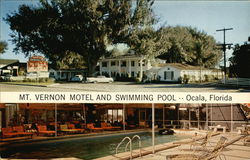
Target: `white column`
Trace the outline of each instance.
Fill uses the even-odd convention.
[[[154,155],[155,151],[155,107],[153,102],[152,104],[152,152]]]
[[[198,130],[200,130],[200,106],[198,106]]]
[[[208,104],[206,104],[206,130],[208,130]]]
[[[121,77],[121,60],[119,60],[118,63],[118,72]]]
[[[142,61],[142,57],[140,60],[140,79],[142,82],[143,72],[143,68]]]
[[[128,60],[129,70],[129,77],[131,77],[131,59]]]
[[[191,126],[191,117],[190,108],[191,110],[190,105],[188,110],[189,114],[189,130]]]
[[[123,129],[125,132],[125,104],[123,104]]]
[[[210,124],[211,126],[213,122],[211,121],[213,121],[212,117],[213,113],[212,112],[213,112],[212,107],[213,109],[212,103],[211,105],[210,108],[211,106],[210,112],[211,110],[211,113],[210,117],[211,115],[210,120]]]
[[[87,118],[86,117],[86,113],[85,104],[83,104],[83,110],[84,122],[86,128],[87,124],[86,120]]]
[[[233,106],[231,102],[231,132],[233,132]]]
[[[55,137],[57,137],[57,104],[55,102]]]
[[[108,61],[108,68],[109,76],[112,77],[111,74],[111,61]]]
[[[165,105],[163,105],[163,127],[165,130]]]

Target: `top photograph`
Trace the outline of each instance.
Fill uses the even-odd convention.
[[[219,1],[209,0],[205,1],[143,0],[20,0],[0,0],[0,84],[1,92],[140,92],[250,92],[250,1],[243,0],[235,1]]]

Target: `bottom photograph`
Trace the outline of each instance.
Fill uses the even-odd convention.
[[[250,104],[141,104],[137,103],[121,104],[114,104],[52,103],[18,103],[20,104],[0,103],[0,130],[1,134],[0,145],[0,159],[82,159],[87,160],[94,159],[98,160],[143,159],[147,160],[184,159],[214,159],[245,160],[250,158]]]

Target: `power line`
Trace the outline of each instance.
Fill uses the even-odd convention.
[[[233,30],[233,28],[225,28],[223,29],[219,29],[215,31],[223,31],[223,37],[224,41],[223,44],[221,44],[223,48],[224,56],[224,78],[226,81],[226,47],[229,46],[229,47],[234,44],[230,43],[228,43],[227,45],[225,37],[225,32],[228,30]]]

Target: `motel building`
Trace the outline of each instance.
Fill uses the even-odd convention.
[[[138,77],[138,78],[142,79],[143,75],[147,70],[151,69],[154,64],[157,63],[157,64],[161,63],[165,63],[165,61],[158,59],[150,59],[146,56],[140,56],[136,55],[133,53],[127,53],[129,54],[113,57],[104,57],[100,58],[99,63],[99,71],[101,75],[108,75],[111,77],[116,77],[118,73],[119,76],[123,76],[127,75],[129,78],[134,77],[134,78]]]
[[[156,80],[164,82],[179,82],[185,80],[183,79],[188,79],[189,82],[194,82],[205,81],[218,80],[223,78],[223,72],[219,69],[210,69],[198,66],[194,66],[186,64],[176,63],[165,63],[165,60],[157,59],[150,59],[145,56],[139,56],[132,53],[127,53],[129,54],[113,57],[102,57],[99,61],[99,73],[106,76],[115,78],[117,75],[122,76],[126,76],[130,78],[132,77],[136,78],[136,77],[142,80],[143,76],[146,75],[148,81]]]
[[[201,133],[208,130],[214,130],[214,132],[239,132],[242,127],[249,125],[249,119],[250,105],[244,104],[131,104],[93,104],[71,103],[60,103],[56,104],[52,103],[0,103],[1,153],[1,158],[8,158],[23,159],[60,158],[73,157],[83,159],[94,159],[112,155],[116,155],[116,149],[123,140],[136,135],[143,146],[154,146],[154,140],[158,143],[164,143],[178,139],[188,138],[182,133],[188,134]],[[166,135],[159,135],[158,131],[168,128],[173,130],[177,133],[172,136],[172,140]],[[132,155],[127,153],[128,159]],[[124,145],[129,142],[125,140]],[[124,152],[124,149],[119,151]]]

